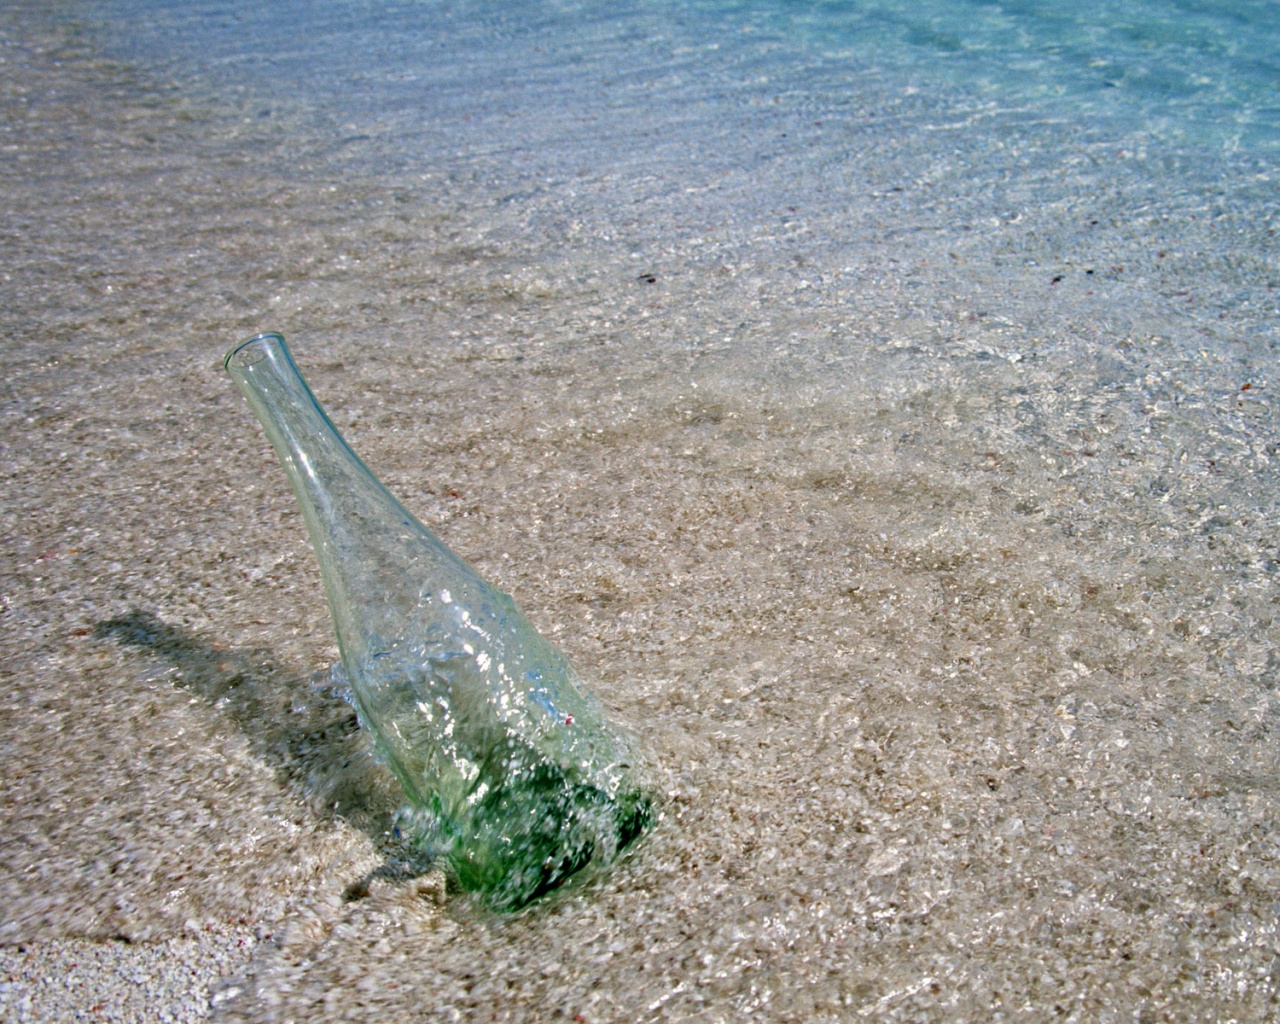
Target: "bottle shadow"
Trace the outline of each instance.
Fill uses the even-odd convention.
[[[373,879],[411,879],[431,868],[429,856],[400,841],[396,821],[405,801],[393,776],[375,761],[367,735],[360,727],[355,710],[326,671],[307,680],[279,668],[266,650],[209,643],[187,630],[164,622],[152,613],[135,608],[122,616],[94,623],[93,636],[142,652],[163,665],[174,684],[195,694],[236,724],[248,739],[253,753],[274,770],[279,780],[324,820],[340,819],[370,836],[384,863],[348,888],[348,900],[365,896]]]

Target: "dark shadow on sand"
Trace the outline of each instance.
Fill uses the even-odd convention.
[[[367,736],[360,728],[354,708],[332,685],[327,672],[308,680],[279,669],[267,651],[232,647],[206,641],[186,630],[166,623],[153,614],[136,608],[126,614],[94,624],[94,637],[137,650],[165,665],[174,684],[196,694],[237,725],[249,740],[254,754],[275,770],[279,779],[323,819],[340,818],[369,835],[385,860],[381,866],[348,888],[348,899],[360,899],[375,878],[399,879],[413,877],[431,868],[428,856],[398,841],[395,818],[404,801],[395,779],[374,761]]]

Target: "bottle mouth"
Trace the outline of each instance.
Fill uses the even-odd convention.
[[[275,332],[265,332],[256,335],[238,344],[229,351],[224,360],[224,369],[239,368],[247,368],[258,362],[268,358],[271,345],[284,343],[283,336]]]

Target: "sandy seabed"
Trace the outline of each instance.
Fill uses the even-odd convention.
[[[937,160],[925,199],[895,185],[920,154],[867,152],[858,244],[833,253],[824,224],[784,206],[769,226],[716,243],[699,222],[663,238],[685,193],[648,193],[653,217],[620,215],[622,241],[608,246],[574,223],[567,190],[476,205],[487,182],[328,174],[317,162],[329,125],[283,135],[253,100],[216,109],[96,53],[89,35],[45,22],[33,7],[3,23],[4,209],[0,672],[0,1017],[7,1020],[934,1021],[1264,1020],[1280,1013],[1280,787],[1275,776],[1277,499],[1269,294],[1277,269],[1257,176],[1156,208],[1142,166],[1112,143],[1027,147],[1023,183],[963,193],[965,154]],[[398,794],[325,674],[336,655],[318,573],[282,473],[219,363],[232,342],[263,329],[283,330],[313,387],[357,452],[418,517],[520,604],[653,755],[665,810],[656,831],[611,872],[506,919],[483,914],[394,840]],[[611,208],[626,182],[579,183],[584,204]]]

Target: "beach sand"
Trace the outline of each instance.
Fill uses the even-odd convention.
[[[767,237],[673,232],[687,193],[654,189],[622,242],[591,236],[628,182],[580,183],[586,228],[575,227],[566,185],[549,198],[477,204],[490,182],[334,171],[318,159],[331,125],[282,136],[254,104],[213,107],[96,51],[91,34],[46,20],[33,5],[3,15],[3,410],[0,1016],[7,1020],[681,1020],[1262,1020],[1275,1013],[1280,983],[1274,592],[1277,510],[1266,312],[1238,303],[1266,292],[1265,221],[1249,217],[1251,190],[1271,187],[1242,173],[1221,197],[1162,206],[1141,226],[1143,168],[1111,143],[1026,147],[1020,183],[945,192],[980,163],[973,152],[936,163],[937,196],[902,197],[891,183],[918,153],[863,153],[857,242],[834,246],[819,215],[778,208]],[[392,835],[399,795],[326,675],[337,654],[317,568],[283,474],[220,363],[234,341],[277,328],[345,437],[408,508],[523,608],[653,755],[664,796],[660,826],[612,871],[508,919],[484,915]],[[721,183],[758,206],[747,174]],[[1061,233],[1097,214],[1097,232]]]

